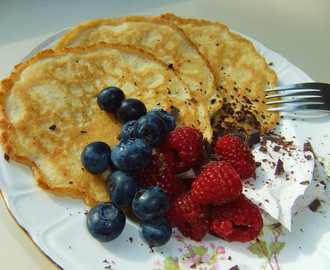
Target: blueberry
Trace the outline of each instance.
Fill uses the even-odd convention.
[[[234,135],[233,133],[233,136],[238,138],[243,142],[245,142],[246,138],[243,134],[239,133],[235,133]]]
[[[146,107],[143,102],[137,99],[129,98],[122,101],[120,106],[117,111],[117,116],[118,120],[122,123],[125,123],[131,120],[136,120],[140,118],[141,116],[145,115],[147,111]]]
[[[115,113],[120,106],[122,102],[125,98],[125,96],[124,92],[120,89],[112,86],[104,89],[98,94],[97,98],[97,102],[99,106],[101,109],[111,113]]]
[[[165,244],[170,240],[172,233],[172,228],[170,224],[167,220],[167,219],[162,216],[152,220],[144,221],[143,225],[142,226],[142,236],[145,242],[150,245],[153,246],[161,246]]]
[[[138,181],[137,179],[132,173],[120,171],[114,171],[116,172],[112,173],[108,179],[108,183],[107,188],[112,202],[117,204],[119,207],[123,207],[130,206],[134,197],[134,196],[138,189]]]
[[[87,216],[86,225],[88,230],[92,236],[101,242],[107,242],[112,240],[118,237],[122,232],[125,226],[126,221],[126,217],[124,213],[118,206],[111,202],[105,202],[107,203],[102,203],[95,206],[90,210]]]
[[[139,219],[144,220],[150,220],[159,217],[163,215],[168,211],[169,205],[169,198],[166,192],[162,188],[153,186],[153,187],[144,188],[139,190],[135,195],[132,204],[132,209],[134,213]]]
[[[167,129],[166,131],[167,133],[175,129],[176,126],[175,119],[171,114],[166,111],[162,109],[152,109],[146,114],[150,115],[154,115],[160,117],[163,121]]]
[[[153,115],[148,115],[143,116],[137,120],[136,126],[135,129],[135,136],[140,139],[144,140],[146,142],[151,146],[157,146],[165,139],[166,133],[166,127],[162,119],[157,116]]]
[[[135,138],[135,127],[137,120],[132,120],[127,122],[122,126],[120,133],[121,139]]]
[[[127,171],[133,171],[138,170],[148,165],[151,160],[152,156],[152,149],[147,143],[140,139],[134,138],[130,138],[121,141],[117,143],[114,147],[111,152],[111,160],[114,165],[118,170]]]
[[[86,170],[93,174],[100,174],[106,171],[109,167],[111,162],[110,160],[111,150],[110,146],[103,142],[97,141],[98,142],[93,142],[86,146],[81,155],[81,161]]]

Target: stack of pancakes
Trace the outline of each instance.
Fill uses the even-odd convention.
[[[85,146],[94,141],[104,141],[112,147],[118,142],[121,125],[114,115],[104,112],[98,107],[96,99],[99,92],[106,87],[115,86],[123,90],[127,98],[138,98],[146,104],[147,109],[160,108],[170,111],[174,108],[178,109],[177,126],[189,126],[199,129],[210,143],[214,137],[229,131],[248,133],[256,129],[264,132],[275,124],[278,114],[266,111],[264,89],[275,86],[277,76],[267,65],[264,58],[257,54],[251,42],[229,31],[228,27],[216,22],[181,18],[171,14],[164,14],[156,17],[131,16],[117,19],[99,19],[78,25],[60,39],[53,50],[41,51],[27,61],[16,66],[10,77],[2,80],[0,87],[0,115],[1,143],[7,156],[12,159],[28,164],[33,170],[37,182],[40,187],[58,195],[67,195],[84,199],[89,206],[109,200],[105,180],[110,172],[99,175],[92,175],[82,168],[80,155]]]

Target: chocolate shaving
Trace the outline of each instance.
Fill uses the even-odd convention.
[[[9,155],[6,154],[6,152],[4,155],[4,158],[8,163],[10,159]]]
[[[177,108],[176,107],[172,107],[170,113],[174,118],[176,120],[179,114],[179,111],[181,111]]]
[[[311,183],[307,180],[305,181],[303,181],[298,184],[305,185],[309,185]]]
[[[276,153],[277,152],[281,149],[280,146],[276,145],[276,147],[275,145],[273,149]]]
[[[314,151],[310,142],[306,142],[304,145],[303,151],[306,152],[308,151],[312,152],[314,156],[316,156]]]
[[[253,113],[249,112],[248,113],[249,117],[247,122],[252,126],[254,126],[256,128],[260,129],[260,123],[257,119],[257,118]]]
[[[168,64],[168,67],[174,71],[173,63],[169,63],[171,64]]]
[[[326,183],[322,180],[320,182],[324,187],[324,191],[327,187]]]
[[[193,103],[197,103],[197,100],[194,98],[190,98],[192,99],[188,99],[188,101]]]
[[[50,126],[49,129],[51,130],[55,130],[56,129],[56,125],[54,124]]]
[[[234,111],[229,103],[224,103],[226,104],[223,104],[222,110],[229,114],[233,114],[234,112]]]
[[[283,164],[284,165],[283,161],[280,159],[279,158],[276,166],[275,173],[273,174],[278,175],[280,175],[284,173],[285,172],[284,168]]]
[[[260,143],[261,140],[260,133],[258,130],[254,130],[248,135],[247,140],[247,144],[250,148],[256,144]]]
[[[312,158],[312,156],[311,155],[306,155],[305,157],[307,160],[311,160]]]
[[[309,142],[305,142],[304,145],[303,151],[306,151],[304,152],[309,151],[313,152],[312,149],[311,143]]]
[[[236,120],[239,122],[245,122],[247,119],[247,115],[243,109],[242,111],[240,111],[236,112]]]
[[[243,98],[244,102],[248,104],[252,104],[252,102],[245,96],[243,96]]]
[[[213,153],[214,155],[214,151],[213,148],[209,142],[205,139],[203,140],[204,148],[205,152],[208,157],[210,157]]]
[[[284,141],[283,144],[288,147],[288,146],[292,146],[293,145],[293,141]]]
[[[284,140],[284,137],[278,136],[273,136],[269,134],[265,134],[263,137],[263,141],[270,141],[276,143],[280,145],[282,145]]]
[[[314,201],[310,203],[309,208],[312,212],[316,212],[321,205],[321,203],[319,199],[315,199]]]

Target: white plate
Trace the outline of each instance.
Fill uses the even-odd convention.
[[[29,235],[42,252],[50,258],[55,264],[64,269],[169,269],[204,269],[229,269],[237,265],[240,270],[249,269],[311,269],[317,265],[318,269],[330,269],[330,223],[329,206],[324,204],[315,214],[308,209],[302,209],[293,219],[292,233],[288,233],[272,227],[265,227],[259,243],[255,241],[248,243],[230,243],[215,237],[208,235],[199,243],[183,238],[179,232],[175,230],[172,238],[166,246],[152,249],[141,240],[138,225],[129,220],[123,233],[114,241],[102,244],[93,239],[86,230],[85,223],[85,214],[88,209],[81,200],[77,200],[66,197],[58,197],[43,191],[36,186],[31,170],[26,166],[12,161],[8,162],[1,158],[0,163],[0,184],[3,196],[10,211],[20,225]],[[307,140],[311,141],[313,147],[318,157],[325,165],[326,172],[329,176],[329,154],[330,144],[328,140],[330,116],[304,119],[294,116],[284,115],[277,126],[275,131],[289,139],[294,139],[297,145],[301,145]],[[257,50],[278,74],[280,85],[313,80],[309,76],[282,57],[251,38],[247,37],[253,42]],[[63,32],[55,37],[50,38],[36,48],[33,52],[52,47]],[[324,181],[328,184],[326,175]],[[4,152],[0,149],[2,157]]]

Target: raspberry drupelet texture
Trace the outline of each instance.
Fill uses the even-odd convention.
[[[174,199],[180,192],[181,190],[179,182],[177,175],[172,166],[170,160],[168,156],[160,153],[153,154],[151,162],[144,168],[138,171],[136,175],[139,181],[140,188],[144,188],[153,186],[157,186],[163,188],[167,192],[170,199]]]
[[[176,172],[179,173],[186,171],[192,168],[200,162],[204,154],[203,141],[203,136],[200,131],[190,127],[182,127],[176,129],[172,131],[167,135],[165,140],[160,147],[160,152],[168,155]]]
[[[243,187],[242,182],[239,176],[234,169],[228,162],[224,161],[218,161],[211,164],[204,168],[202,172],[200,173],[192,184],[191,194],[193,199],[197,202],[203,204],[221,205],[235,200],[241,195]]]
[[[246,242],[251,241],[257,237],[260,233],[263,227],[263,220],[260,212],[260,208],[242,194],[236,201],[220,206],[215,206],[212,210],[212,224],[210,229],[211,233],[228,241],[235,241]]]
[[[237,137],[228,134],[220,138],[217,142],[215,148],[215,153],[219,156],[221,160],[224,160],[230,163],[234,168],[241,178],[243,180],[254,176],[256,167],[253,154],[246,144],[241,140]]]
[[[211,214],[210,210],[208,206],[199,204],[192,199],[190,191],[186,191],[178,196],[175,200],[170,203],[170,207],[166,215],[166,217],[169,221],[172,227],[177,227],[182,234],[186,237],[190,237],[192,239],[196,241],[201,241],[208,232],[210,227],[211,218]]]

